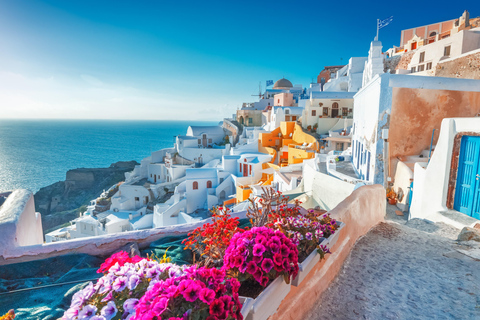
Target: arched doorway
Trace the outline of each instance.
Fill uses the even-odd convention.
[[[336,118],[338,116],[339,110],[339,104],[336,102],[335,101],[332,105],[332,109],[331,116],[332,118]]]

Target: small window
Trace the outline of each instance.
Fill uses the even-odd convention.
[[[420,55],[419,59],[419,63],[420,63],[424,62],[425,58],[425,52],[421,52]]]
[[[207,188],[212,188],[212,181],[207,181]]]
[[[296,116],[292,116],[292,121],[296,121],[297,117]]]
[[[201,139],[198,139],[198,144],[201,144]]]
[[[450,52],[451,46],[449,45],[450,46],[445,46],[444,51],[444,56],[450,56]]]
[[[193,190],[197,190],[198,188],[198,183],[199,182],[195,181],[193,183],[192,189],[193,187]]]
[[[432,37],[436,36],[437,33],[434,31],[435,32],[431,32],[429,36]]]
[[[135,201],[139,201],[139,197],[135,197]]]
[[[253,118],[248,118],[248,123],[251,124],[253,123]]]
[[[347,117],[348,115],[348,108],[342,108],[342,116]]]
[[[432,63],[430,62],[426,64],[426,70],[428,70],[432,69]]]
[[[277,103],[280,103],[280,99],[277,99]]]
[[[416,71],[416,67],[412,67],[411,69],[411,73],[415,73]]]
[[[424,71],[424,69],[425,65],[421,64],[423,65],[419,65],[418,68],[418,72]]]
[[[316,116],[316,110],[312,110],[312,116]]]
[[[289,108],[288,110],[287,108],[285,111],[285,114],[289,114],[290,112]]]
[[[328,109],[330,108],[326,107],[323,107],[323,116],[328,116],[329,112],[328,113],[329,110]]]

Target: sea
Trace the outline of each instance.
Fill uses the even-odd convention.
[[[0,119],[0,193],[21,188],[30,190],[35,193],[41,188],[65,179],[67,170],[79,168],[95,168],[108,167],[114,162],[135,160],[139,162],[154,151],[173,146],[176,135],[185,135],[189,125],[217,125],[219,121],[202,122],[198,121],[140,121],[118,120],[22,120]]]

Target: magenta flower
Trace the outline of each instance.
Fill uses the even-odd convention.
[[[234,260],[234,266],[237,267],[241,267],[244,262],[244,258],[242,256],[238,255],[237,255]]]
[[[269,281],[269,278],[265,276],[261,278],[260,284],[264,287],[266,287]]]
[[[198,285],[194,283],[192,283],[183,293],[183,295],[186,300],[190,302],[194,302],[197,298],[198,299],[200,292],[202,288]]]
[[[270,271],[273,267],[274,266],[272,260],[268,258],[265,258],[262,263],[261,265],[265,273],[271,272]]]
[[[280,247],[280,251],[279,253],[284,257],[288,257],[289,253],[290,253],[290,249],[286,245],[282,244]]]
[[[250,274],[254,274],[255,273],[257,269],[257,264],[253,261],[251,261],[247,263],[247,265],[246,272]]]
[[[257,264],[258,264],[263,260],[263,256],[253,256],[252,260]]]
[[[268,243],[271,252],[274,253],[278,253],[280,249],[280,247],[277,243],[272,241],[273,242],[269,242],[269,245]]]
[[[156,315],[160,315],[167,309],[168,303],[168,299],[165,297],[161,297],[158,299],[156,299],[156,301],[152,309]]]
[[[204,288],[200,290],[199,296],[200,300],[208,304],[212,304],[211,303],[215,298],[215,291],[212,290],[207,288]],[[238,292],[238,289],[237,290]]]
[[[273,256],[273,259],[276,265],[282,265],[283,263],[283,258],[281,254],[277,253]]]
[[[224,309],[225,305],[223,301],[219,299],[215,299],[210,305],[210,309],[209,307],[210,313],[210,314],[216,316],[220,316],[224,313]]]
[[[265,251],[265,247],[261,244],[256,244],[253,248],[253,255],[256,256],[262,256]]]

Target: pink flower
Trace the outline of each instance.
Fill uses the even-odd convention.
[[[265,247],[261,244],[256,244],[253,248],[253,255],[256,256],[262,256],[265,251]]]
[[[263,260],[263,256],[253,256],[252,260],[257,264],[258,264]]]
[[[282,265],[283,263],[283,258],[281,254],[277,253],[275,255],[274,253],[273,259],[276,265]]]
[[[269,242],[269,245],[268,243],[270,249],[272,253],[278,253],[280,249],[280,247],[277,243],[272,241],[273,242]]]
[[[215,291],[212,290],[207,288],[203,288],[205,289],[201,289],[200,292],[199,296],[200,300],[208,304],[209,304],[214,300],[215,296]],[[238,292],[238,289],[237,290]]]
[[[257,268],[257,271],[253,274],[252,275],[256,281],[260,282],[263,275],[263,273],[261,269],[259,268]]]
[[[265,276],[261,278],[260,284],[264,287],[266,287],[269,281],[269,278]]]
[[[186,300],[190,302],[194,302],[199,296],[201,288],[200,286],[196,284],[191,284],[183,293],[183,295]]]
[[[234,262],[234,266],[237,267],[241,267],[244,262],[244,258],[242,256],[238,255],[236,257],[235,255]]]
[[[225,305],[223,301],[219,299],[215,299],[210,305],[210,309],[209,307],[210,313],[210,314],[216,316],[220,316],[224,313],[224,309]]]
[[[157,299],[156,299],[152,309],[157,315],[161,315],[167,308],[168,304],[168,299],[165,297],[161,297]]]
[[[282,244],[280,247],[280,251],[279,253],[284,257],[288,257],[289,253],[290,253],[290,249],[286,245]]]
[[[273,267],[273,263],[271,259],[267,258],[265,258],[262,263],[261,265],[265,273],[271,272],[270,271]]]
[[[246,272],[250,274],[254,274],[255,273],[257,269],[257,264],[253,261],[249,261],[247,265]]]

